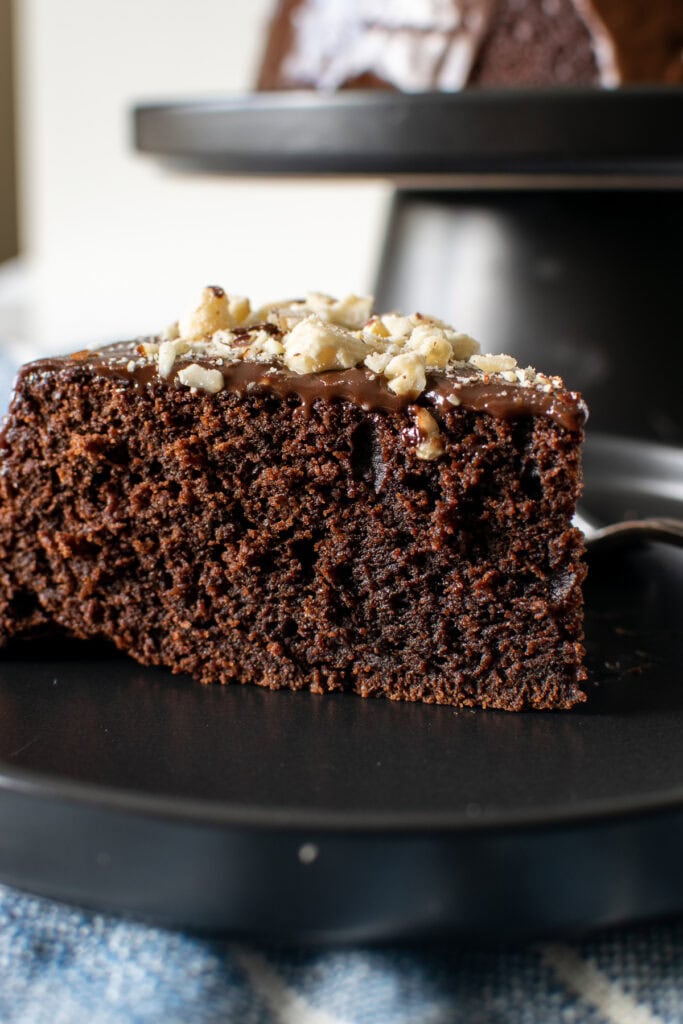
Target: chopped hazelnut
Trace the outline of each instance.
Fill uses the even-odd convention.
[[[222,373],[218,370],[206,368],[194,363],[178,371],[178,380],[185,386],[208,392],[214,394],[221,391],[224,387],[224,378]]]
[[[284,347],[281,341],[274,337],[266,331],[255,331],[248,346],[244,347],[244,353],[243,358],[258,361],[268,362],[275,358],[281,358],[284,354]]]
[[[183,354],[190,350],[190,344],[181,340],[174,341],[165,341],[159,346],[158,359],[158,369],[159,375],[163,378],[167,378],[170,374],[173,368],[177,355]]]
[[[366,357],[364,363],[372,372],[379,374],[383,373],[386,368],[387,364],[391,361],[392,357],[390,353],[382,351],[375,351]]]
[[[370,315],[373,301],[372,297],[350,294],[343,299],[337,300],[321,293],[310,292],[307,297],[306,304],[308,308],[318,315],[320,319],[354,330],[360,329],[367,321]]]
[[[426,409],[418,408],[415,415],[416,426],[420,440],[417,445],[415,451],[417,458],[428,461],[436,459],[445,451],[438,424],[434,418]]]
[[[443,331],[439,328],[426,324],[415,327],[412,332],[406,346],[410,350],[417,352],[424,357],[426,366],[441,369],[445,368],[452,355],[452,348]]]
[[[479,343],[474,339],[465,333],[449,331],[447,336],[452,348],[453,357],[458,360],[466,360],[480,351]]]
[[[242,325],[250,315],[251,309],[250,302],[248,298],[241,296],[228,296],[228,311],[231,322],[229,326],[233,327]]]
[[[389,332],[379,317],[374,316],[365,324],[364,331],[364,335],[370,335],[374,338],[385,338],[389,337]]]
[[[380,319],[383,325],[388,332],[390,336],[398,338],[405,338],[409,337],[413,329],[413,324],[409,316],[408,317],[393,313],[383,315]]]
[[[248,316],[250,307],[248,300],[239,297],[229,298],[223,289],[216,286],[207,286],[203,291],[198,305],[190,314],[179,321],[178,327],[181,338],[194,339],[210,335],[217,331],[234,327]]]
[[[510,356],[501,354],[499,355],[486,354],[480,355],[475,354],[470,357],[469,362],[486,373],[500,373],[513,370],[517,365],[516,359]]]
[[[426,385],[425,365],[423,357],[416,353],[406,352],[392,358],[384,369],[384,373],[388,381],[388,388],[398,395],[408,395],[416,397],[423,391]]]
[[[299,374],[318,372],[335,369],[346,369],[352,367],[363,361],[368,349],[363,342],[352,334],[339,326],[321,321],[317,316],[309,316],[294,327],[284,340],[284,363],[287,368]]]

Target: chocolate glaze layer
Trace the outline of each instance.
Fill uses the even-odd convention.
[[[489,414],[502,420],[526,416],[547,416],[571,433],[580,430],[587,418],[587,410],[580,394],[562,389],[547,393],[537,386],[504,383],[493,380],[472,381],[465,370],[451,374],[432,373],[427,376],[427,387],[417,398],[395,395],[388,387],[384,378],[364,368],[300,375],[281,367],[259,362],[245,361],[217,366],[215,360],[197,357],[191,361],[222,370],[226,390],[241,395],[255,389],[266,389],[284,398],[295,394],[309,414],[316,401],[348,400],[367,410],[402,411],[415,404],[431,406],[442,412],[457,407]],[[141,389],[161,381],[154,361],[141,361],[138,342],[122,342],[94,350],[84,350],[71,355],[46,358],[25,365],[20,370],[16,385],[31,375],[58,372],[66,367],[80,365],[90,368],[95,375],[124,380]],[[166,383],[174,386],[178,371],[189,364],[178,359]]]

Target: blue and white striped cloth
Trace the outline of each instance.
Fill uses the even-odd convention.
[[[475,950],[446,946],[325,950],[268,948],[193,936],[76,910],[0,887],[0,1023],[5,1024],[272,1024],[582,1024],[678,1024],[683,1021],[683,922],[605,933],[584,941],[527,946],[503,950]]]

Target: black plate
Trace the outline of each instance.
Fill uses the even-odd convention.
[[[683,173],[683,88],[641,87],[611,91],[594,89],[470,90],[455,94],[433,93],[409,95],[379,91],[349,91],[330,96],[306,92],[267,93],[216,100],[139,105],[134,112],[134,139],[137,149],[174,163],[205,170],[227,172],[399,175],[473,173],[553,173],[570,174],[631,173]]]
[[[84,644],[17,645],[0,661],[0,879],[60,899],[193,927],[291,939],[361,939],[457,932],[498,938],[599,925],[683,910],[683,694],[680,608],[683,597],[683,551],[654,546],[595,560],[586,592],[590,703],[574,712],[510,714],[366,701],[350,695],[321,697],[236,687],[206,688],[159,670],[145,669],[106,648]],[[589,442],[586,458],[587,508],[595,514],[683,511],[683,451],[598,437]]]

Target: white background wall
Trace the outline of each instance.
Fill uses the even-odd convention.
[[[31,292],[31,336],[48,348],[67,347],[155,330],[174,318],[204,283],[221,283],[229,290],[264,300],[315,288],[336,293],[371,290],[389,190],[380,182],[285,181],[172,174],[131,151],[129,109],[143,99],[185,98],[247,91],[253,81],[273,0],[17,0],[18,41],[21,216],[24,248],[36,276]]]

